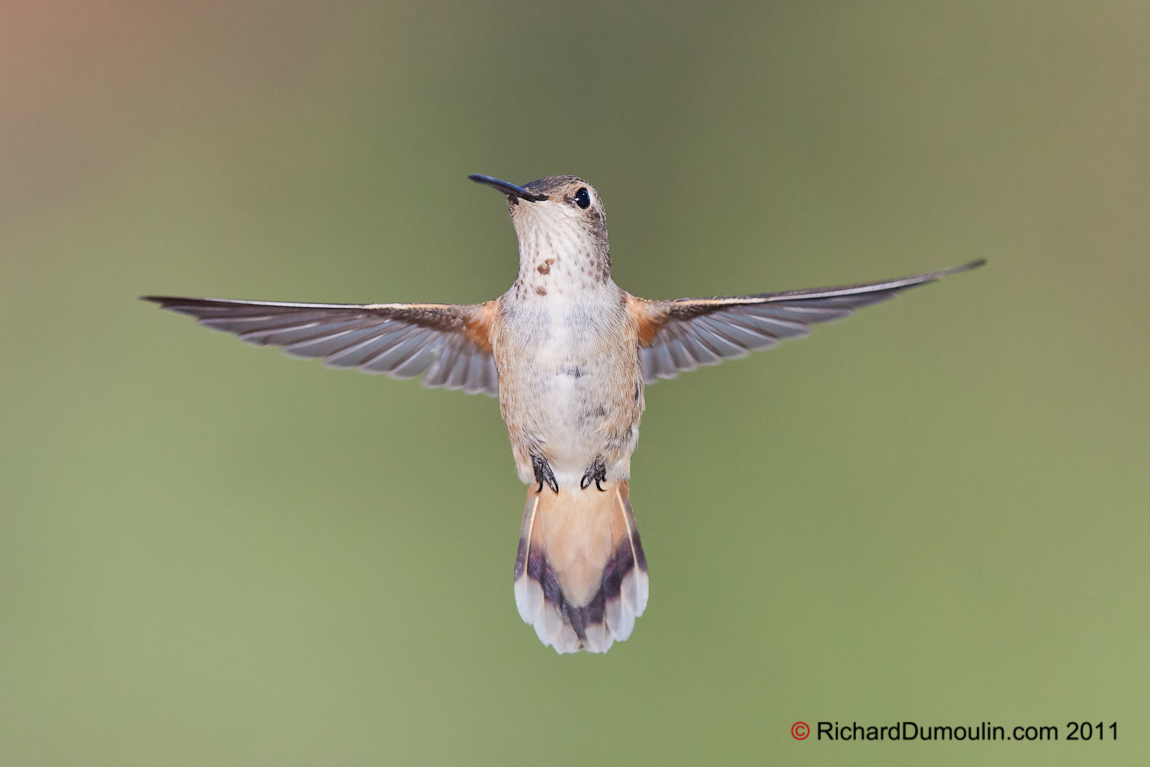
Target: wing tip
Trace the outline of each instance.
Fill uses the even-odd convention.
[[[979,258],[958,266],[942,269],[934,272],[923,274],[916,278],[906,278],[908,284],[895,289],[896,291],[908,289],[935,282],[941,278],[971,271],[982,267],[987,264],[987,258]]]
[[[857,295],[871,293],[878,294],[889,290],[892,296],[906,290],[933,283],[944,277],[975,270],[987,264],[987,258],[979,258],[958,266],[943,269],[914,276],[874,283],[869,283],[826,292],[838,292]],[[795,298],[807,298],[802,295]]]
[[[985,266],[988,262],[986,258],[980,258],[961,265],[940,271],[936,273],[939,277],[971,271]]]
[[[217,299],[197,298],[182,296],[150,295],[139,296],[139,300],[157,304],[160,308],[181,311],[191,308],[198,308],[209,307],[213,304],[226,303],[226,300]]]
[[[155,304],[161,309],[168,310],[178,313],[199,317],[196,310],[210,304],[211,299],[201,299],[178,296],[146,295],[139,297],[139,300]]]

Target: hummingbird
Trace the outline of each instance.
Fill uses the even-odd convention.
[[[483,174],[470,179],[504,193],[519,246],[518,278],[500,298],[473,305],[433,303],[321,304],[156,296],[142,298],[257,345],[276,345],[293,357],[322,358],[328,366],[406,379],[421,375],[423,385],[498,397],[519,479],[528,485],[512,586],[519,614],[543,642],[561,654],[585,651],[600,653],[629,638],[649,599],[648,568],[629,497],[630,460],[638,439],[646,385],[808,334],[812,325],[846,317],[861,307],[884,301],[905,290],[984,265],[985,260],[914,276],[846,286],[725,297],[648,300],[628,293],[613,281],[605,207],[592,184],[572,175],[549,176],[521,186]]]

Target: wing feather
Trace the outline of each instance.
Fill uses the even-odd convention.
[[[810,332],[811,325],[847,317],[859,308],[887,300],[904,290],[930,283],[942,277],[978,268],[986,262],[979,260],[957,267],[909,277],[847,286],[728,297],[679,299],[671,301],[650,301],[629,297],[629,308],[639,325],[639,359],[645,383],[674,377],[703,365],[715,365],[723,360],[746,356],[749,352],[773,347],[782,339],[801,337]]]
[[[428,304],[310,304],[204,299],[164,296],[147,296],[143,299],[157,303],[163,308],[192,316],[203,326],[232,333],[252,344],[280,346],[286,354],[303,358],[322,358],[326,365],[337,368],[357,368],[366,373],[386,374],[394,378],[410,378],[423,374],[423,385],[498,396],[498,371],[490,348],[490,329],[499,307],[497,302],[474,305]]]

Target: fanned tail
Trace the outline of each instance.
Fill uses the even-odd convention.
[[[518,611],[525,622],[532,625],[543,644],[554,647],[560,654],[582,651],[605,653],[615,641],[626,641],[645,608],[649,591],[647,565],[631,509],[627,482],[601,482],[602,492],[593,483],[586,489],[561,487],[558,495],[545,486],[542,491],[528,490],[515,569],[515,594]]]

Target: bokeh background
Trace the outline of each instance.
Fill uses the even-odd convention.
[[[788,3],[221,2],[7,2],[0,9],[0,757],[3,765],[734,764],[1135,764],[1150,757],[1149,559],[1150,6],[1142,2]],[[300,301],[481,301],[503,292],[516,275],[515,241],[501,197],[466,180],[475,171],[521,181],[564,172],[591,179],[608,204],[617,283],[649,298],[758,292],[893,277],[988,257],[989,267],[919,290],[779,349],[651,387],[631,488],[652,571],[651,603],[631,639],[604,656],[557,657],[517,618],[510,580],[523,499],[495,400],[323,368],[246,345],[135,300],[145,292]],[[1059,743],[831,744],[791,738],[792,722],[1058,725]],[[1119,722],[1118,742],[1066,743],[1067,721]]]

